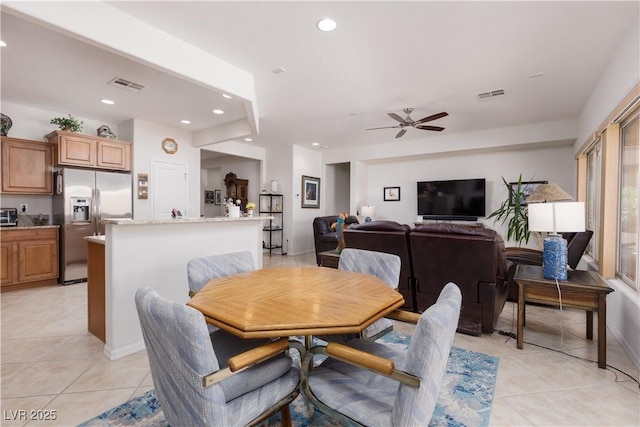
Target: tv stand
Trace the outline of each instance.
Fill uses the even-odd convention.
[[[451,216],[431,215],[423,215],[422,218],[424,220],[448,221],[465,221],[476,222],[478,221],[478,217],[470,216]]]

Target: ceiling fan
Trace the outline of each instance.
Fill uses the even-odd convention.
[[[436,126],[424,125],[423,124],[449,115],[445,112],[439,113],[414,121],[410,116],[414,108],[403,108],[404,113],[408,115],[404,119],[395,113],[387,113],[390,117],[399,122],[399,124],[394,126],[371,128],[366,130],[372,130],[392,128],[400,128],[401,130],[396,134],[395,138],[400,138],[406,133],[407,127],[413,127],[417,129],[436,131],[441,131],[445,128]]]

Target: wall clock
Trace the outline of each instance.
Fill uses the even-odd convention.
[[[162,148],[165,152],[169,154],[173,154],[177,152],[178,148],[178,144],[177,143],[174,139],[170,138],[165,138],[162,142]]]

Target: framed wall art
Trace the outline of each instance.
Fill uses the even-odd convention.
[[[206,204],[214,204],[214,191],[205,190],[204,193],[205,197],[204,202]]]
[[[399,187],[384,187],[384,201],[400,201],[400,192],[401,188]]]
[[[221,190],[217,189],[219,190],[214,190],[214,194],[213,196],[215,205],[221,205],[222,203]]]
[[[302,175],[302,203],[301,208],[320,208],[320,178],[312,177]]]
[[[521,182],[521,196],[520,204],[524,206],[524,205],[528,204],[525,201],[535,190],[539,185],[544,184],[548,184],[548,181],[537,181]],[[509,202],[510,206],[515,206],[515,196],[517,192],[518,182],[509,182],[510,190],[510,198]]]

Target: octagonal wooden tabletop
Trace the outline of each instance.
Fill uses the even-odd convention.
[[[205,285],[187,304],[203,313],[208,322],[243,338],[269,338],[286,336],[351,333],[360,332],[372,323],[403,305],[404,300],[401,294],[391,288],[376,276],[320,267],[294,267],[287,268],[263,269],[212,280]]]

